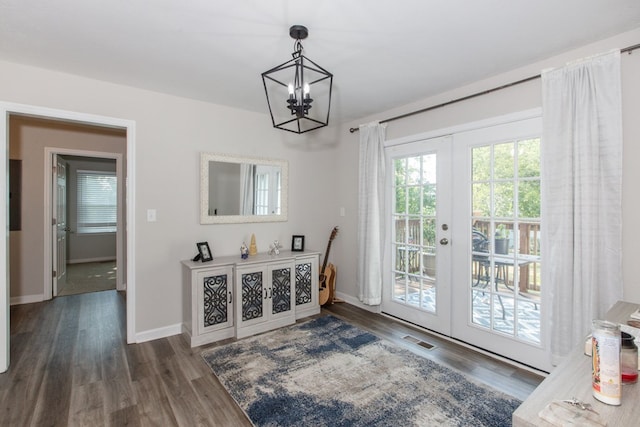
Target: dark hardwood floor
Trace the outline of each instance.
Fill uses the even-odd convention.
[[[126,345],[125,295],[114,290],[56,298],[49,302],[11,306],[11,368],[0,376],[0,424],[10,426],[154,425],[159,426],[248,426],[252,425],[199,356],[203,350],[223,343],[218,343],[191,349],[181,335],[134,345]],[[525,399],[543,378],[513,367],[419,330],[347,304],[335,304],[322,312],[333,314],[422,355],[467,373],[476,378],[521,399]],[[421,347],[418,340],[435,345],[431,350]]]
[[[522,400],[526,399],[544,378],[528,370],[519,368],[463,346],[418,327],[414,327],[385,316],[369,312],[352,305],[340,303],[331,305],[323,310],[348,321],[352,324],[369,331],[382,338],[404,347],[420,355],[465,373],[479,381]],[[434,346],[426,349],[425,344]]]

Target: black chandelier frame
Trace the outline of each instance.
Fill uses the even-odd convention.
[[[304,55],[301,41],[308,36],[308,31],[305,26],[295,25],[290,28],[289,34],[295,40],[292,59],[262,73],[262,78],[273,126],[279,129],[299,134],[327,126],[329,122],[333,75],[325,69]],[[318,110],[323,106],[314,105],[314,100],[311,96],[319,83],[327,85],[328,81],[328,92],[326,108],[326,113]],[[287,89],[288,99],[281,99],[278,95],[283,92]],[[269,87],[272,83],[278,94],[270,94]],[[285,80],[281,75],[293,76]],[[281,113],[285,107],[289,112]],[[276,109],[280,114],[273,114]]]

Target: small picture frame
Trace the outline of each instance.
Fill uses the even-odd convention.
[[[209,247],[208,242],[200,242],[196,244],[199,254],[199,259],[203,262],[211,261],[213,259],[210,248]]]
[[[293,251],[297,251],[301,252],[304,251],[304,239],[305,239],[304,235],[293,235],[292,238],[292,243],[291,250]]]

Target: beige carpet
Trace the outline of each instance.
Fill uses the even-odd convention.
[[[58,292],[58,296],[64,296],[92,292],[116,289],[116,261],[106,261],[104,262],[96,262],[67,265],[67,277],[65,286]]]

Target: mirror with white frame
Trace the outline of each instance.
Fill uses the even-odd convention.
[[[201,175],[200,189],[201,193],[200,222],[206,224],[266,222],[287,221],[288,181],[288,161],[234,156],[210,153],[201,153],[200,171]]]

